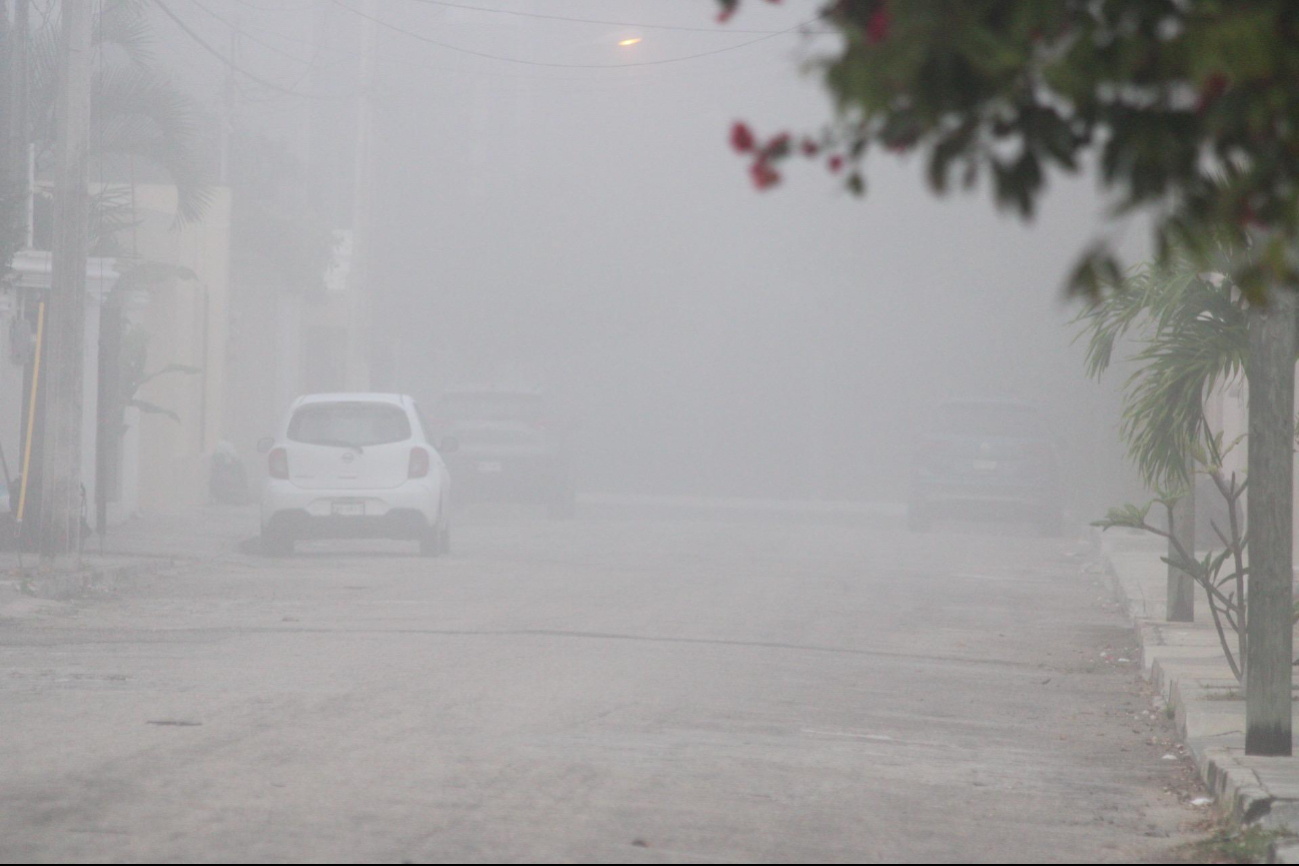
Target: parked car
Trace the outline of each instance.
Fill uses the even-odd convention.
[[[434,427],[458,440],[460,450],[448,460],[458,502],[493,501],[537,502],[545,504],[553,517],[568,517],[574,512],[574,494],[567,431],[557,416],[552,402],[539,392],[516,389],[481,387],[468,387],[450,390],[435,404]]]
[[[1006,400],[961,400],[940,404],[916,439],[917,450],[913,462],[909,525],[915,531],[927,531],[936,517],[950,516],[1029,519],[1045,534],[1059,534],[1064,524],[1058,450],[1042,411],[1032,403]]]
[[[421,554],[435,556],[448,552],[450,541],[450,478],[444,462],[412,398],[402,395],[366,393],[338,393],[303,396],[294,402],[278,436],[261,442],[267,457],[268,476],[263,488],[261,512],[262,541],[265,551],[273,555],[290,555],[298,539],[375,537],[418,540]],[[442,442],[442,451],[454,451],[454,440]]]

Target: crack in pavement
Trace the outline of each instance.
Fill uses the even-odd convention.
[[[546,629],[466,629],[267,627],[246,626],[218,628],[139,629],[116,637],[99,636],[70,640],[65,637],[87,635],[87,630],[75,629],[64,630],[44,628],[27,632],[27,636],[57,634],[64,638],[58,641],[14,640],[18,635],[11,634],[0,637],[0,647],[108,644],[148,643],[156,641],[141,638],[147,635],[153,638],[191,635],[219,639],[223,636],[274,634],[427,636],[434,637],[545,637],[565,639],[597,640],[770,649],[906,661],[933,662],[984,667],[998,667],[1042,671],[1042,663],[999,659],[929,654],[784,642],[695,637],[672,637],[591,631]]]

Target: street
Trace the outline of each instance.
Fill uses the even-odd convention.
[[[551,522],[529,514],[487,514],[460,521],[450,558],[423,559],[398,543],[317,543],[286,560],[230,555],[112,598],[48,604],[0,625],[0,860],[613,861],[1075,861],[1164,859],[1194,836],[1206,813],[1184,803],[1194,785],[1186,762],[1166,758],[1173,729],[1152,707],[1126,652],[1133,637],[1088,565],[1084,543],[991,528],[943,526],[928,536],[907,533],[898,517],[823,523],[774,518],[696,520],[593,517]]]

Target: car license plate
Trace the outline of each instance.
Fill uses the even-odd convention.
[[[362,502],[334,502],[332,505],[332,514],[335,516],[365,516],[365,504]]]
[[[483,461],[478,463],[478,470],[483,473],[499,473],[504,469],[501,463],[497,461]]]
[[[974,469],[978,472],[992,472],[996,470],[998,465],[996,461],[988,460],[976,460],[974,463]]]

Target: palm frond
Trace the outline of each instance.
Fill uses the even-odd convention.
[[[178,219],[183,223],[200,219],[211,198],[211,191],[203,178],[196,146],[197,124],[192,100],[152,70],[138,66],[117,66],[103,70],[97,78],[92,114],[92,140],[102,153],[128,155],[145,159],[166,171],[178,190]]]
[[[1205,271],[1205,256],[1173,255],[1162,264],[1152,264],[1132,274],[1125,284],[1105,295],[1075,320],[1081,325],[1079,336],[1088,338],[1086,364],[1089,375],[1097,379],[1111,366],[1118,341],[1130,336],[1139,347],[1129,359],[1136,367],[1125,382],[1120,430],[1130,456],[1146,483],[1155,490],[1176,490],[1189,484],[1188,459],[1209,435],[1204,416],[1205,395],[1217,384],[1242,374],[1249,342],[1244,304],[1229,282]]]
[[[155,39],[146,11],[148,5],[142,0],[116,0],[105,4],[102,13],[97,18],[97,27],[93,37],[96,45],[110,45],[118,47],[135,63],[144,66],[152,65],[157,58],[153,50]]]

